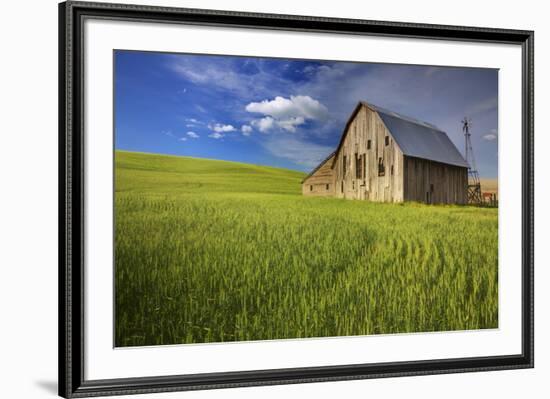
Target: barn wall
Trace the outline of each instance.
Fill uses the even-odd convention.
[[[467,204],[467,185],[468,179],[467,168],[449,165],[423,159],[404,156],[404,174],[405,196],[405,201],[414,201],[437,204]]]
[[[351,199],[363,199],[382,202],[400,202],[404,201],[403,186],[403,154],[384,125],[377,113],[364,106],[362,106],[350,124],[346,135],[339,152],[335,155],[336,159],[334,166],[336,197]],[[366,168],[361,167],[362,173],[358,177],[355,157],[356,153]],[[378,168],[379,158],[384,166],[384,174],[380,177]],[[367,141],[371,139],[371,146],[368,150]],[[388,146],[384,143],[388,135]],[[344,155],[346,165],[344,174]]]
[[[334,156],[327,160],[310,176],[303,181],[302,186],[302,191],[303,195],[318,196],[334,196],[335,190],[334,174],[331,167],[334,157]]]

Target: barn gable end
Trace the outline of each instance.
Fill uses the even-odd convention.
[[[334,174],[331,166],[332,166],[333,159],[335,154],[333,152],[315,168],[302,182],[302,191],[303,195],[326,196],[334,196]]]
[[[397,144],[375,111],[360,105],[347,125],[347,129],[344,133],[333,163],[336,181],[336,197],[342,198],[367,200],[385,202],[403,202],[402,154]]]

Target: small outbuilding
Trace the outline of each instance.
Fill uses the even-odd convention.
[[[359,102],[347,122],[336,150],[318,165],[302,182],[303,195],[323,196],[384,202],[418,201],[433,204],[467,204],[468,164],[446,134],[434,125],[395,113],[365,102]]]

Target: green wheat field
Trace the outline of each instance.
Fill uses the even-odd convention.
[[[455,206],[430,206],[412,203],[386,204],[328,198],[302,197],[300,183],[305,174],[290,170],[213,160],[116,151],[115,214],[115,343],[116,347],[133,346],[280,339],[498,328],[498,222],[496,209]]]

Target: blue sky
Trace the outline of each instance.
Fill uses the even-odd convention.
[[[493,69],[463,68],[242,57],[139,52],[116,50],[115,55],[115,148],[125,150],[219,159],[309,171],[336,148],[345,122],[359,100],[364,100],[384,108],[434,124],[445,131],[460,151],[464,153],[464,139],[460,121],[465,115],[472,119],[472,140],[480,177],[495,178],[498,172],[497,152],[498,142],[498,71]]]

